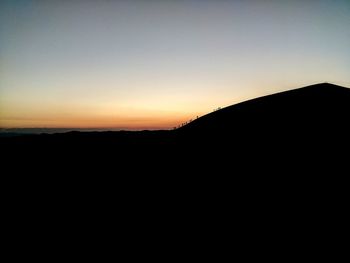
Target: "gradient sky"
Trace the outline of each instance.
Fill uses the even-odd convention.
[[[32,1],[0,0],[0,127],[60,127],[142,129],[170,128],[198,115],[251,98],[320,82],[329,82],[350,87],[350,0],[345,0],[278,0],[274,1],[256,0],[233,1],[225,0],[180,0],[70,1],[60,0]]]

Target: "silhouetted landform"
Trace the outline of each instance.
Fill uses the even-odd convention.
[[[271,227],[283,232],[304,229],[310,234],[310,225],[315,228],[311,235],[319,236],[327,217],[341,217],[340,211],[346,211],[346,201],[350,142],[349,133],[350,89],[328,84],[320,84],[255,99],[218,110],[202,117],[177,130],[166,131],[118,132],[73,132],[53,134],[27,135],[0,138],[3,189],[6,188],[5,200],[18,214],[19,225],[33,214],[44,214],[43,218],[60,218],[60,210],[69,223],[74,214],[82,210],[86,212],[78,225],[89,217],[95,218],[103,215],[103,225],[112,212],[116,221],[123,217],[127,224],[149,228],[143,222],[150,220],[157,223],[168,217],[174,220],[171,229],[179,220],[188,223],[189,218],[198,212],[197,219],[190,224],[191,228],[205,218],[219,227],[224,221],[224,227],[220,231],[226,234],[226,228],[233,225],[244,226],[254,232],[266,229],[264,236],[269,236]],[[204,225],[198,231],[206,234]],[[323,224],[317,224],[321,218],[325,219]]]
[[[157,165],[167,164],[173,167],[180,159],[183,165],[189,163],[196,158],[213,162],[220,162],[225,159],[246,161],[251,160],[260,161],[270,157],[275,160],[281,159],[284,154],[286,159],[304,157],[311,155],[328,155],[344,151],[348,152],[349,141],[350,97],[350,89],[331,84],[324,83],[262,97],[237,104],[218,110],[201,117],[178,129],[169,131],[145,131],[133,132],[129,131],[111,132],[72,132],[53,134],[10,136],[0,138],[0,143],[3,150],[16,156],[43,156],[47,158],[58,155],[62,158],[81,158],[94,161],[104,159],[110,161],[119,160],[119,166],[129,161]],[[138,166],[130,166],[131,170]]]
[[[220,135],[219,139],[223,139],[233,141],[240,141],[239,137],[235,138],[234,135],[237,134],[248,140],[258,138],[263,140],[265,135],[269,138],[277,138],[301,136],[313,136],[317,137],[318,134],[338,134],[339,136],[348,130],[348,122],[350,114],[350,89],[327,83],[308,86],[303,88],[283,92],[254,99],[230,106],[206,115],[198,119],[179,129],[180,132],[187,135],[204,137],[209,138]]]
[[[75,131],[84,132],[90,132],[107,131],[105,130],[112,131],[118,131],[122,129],[111,129],[91,128],[0,128],[0,136],[9,136],[13,135],[15,136],[27,134],[43,134],[41,133],[49,134],[62,133]]]

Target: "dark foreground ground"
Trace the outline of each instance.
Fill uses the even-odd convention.
[[[207,251],[238,250],[246,257],[271,258],[304,258],[307,252],[313,259],[316,255],[334,260],[339,254],[331,252],[332,246],[339,248],[344,246],[337,235],[343,233],[347,222],[350,133],[349,127],[350,105],[350,93],[348,89],[330,84],[321,84],[261,98],[232,106],[205,116],[180,129],[172,131],[117,132],[80,132],[0,137],[2,177],[2,209],[5,220],[4,227],[11,232],[6,244],[19,241],[32,245],[36,237],[45,240],[55,240],[59,245],[52,246],[52,242],[40,242],[40,255],[44,251],[53,251],[51,255],[62,255],[62,245],[71,247],[73,252],[100,260],[106,253],[93,251],[110,249],[127,254],[129,259],[137,256],[162,258],[163,253],[179,258],[185,250],[217,261],[221,253],[208,254]],[[28,256],[34,249],[20,250]]]

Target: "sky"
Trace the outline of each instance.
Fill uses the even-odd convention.
[[[53,128],[72,127],[80,128],[147,129],[169,129],[197,116],[201,116],[219,107],[223,107],[256,97],[321,82],[327,82],[350,87],[350,0],[255,0],[233,1],[225,0],[114,0],[85,1],[51,0],[40,1],[20,0],[0,0],[0,128],[39,127]]]

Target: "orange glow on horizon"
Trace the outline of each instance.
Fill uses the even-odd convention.
[[[0,128],[77,128],[110,129],[137,130],[143,130],[147,129],[151,130],[158,129],[172,129],[183,123],[195,118],[194,116],[187,116],[183,115],[181,116],[167,116],[145,117],[126,117],[120,118],[115,117],[109,118],[103,117],[105,118],[88,118],[84,117],[64,118],[63,117],[50,119],[11,119],[7,120],[2,119],[0,122]]]

